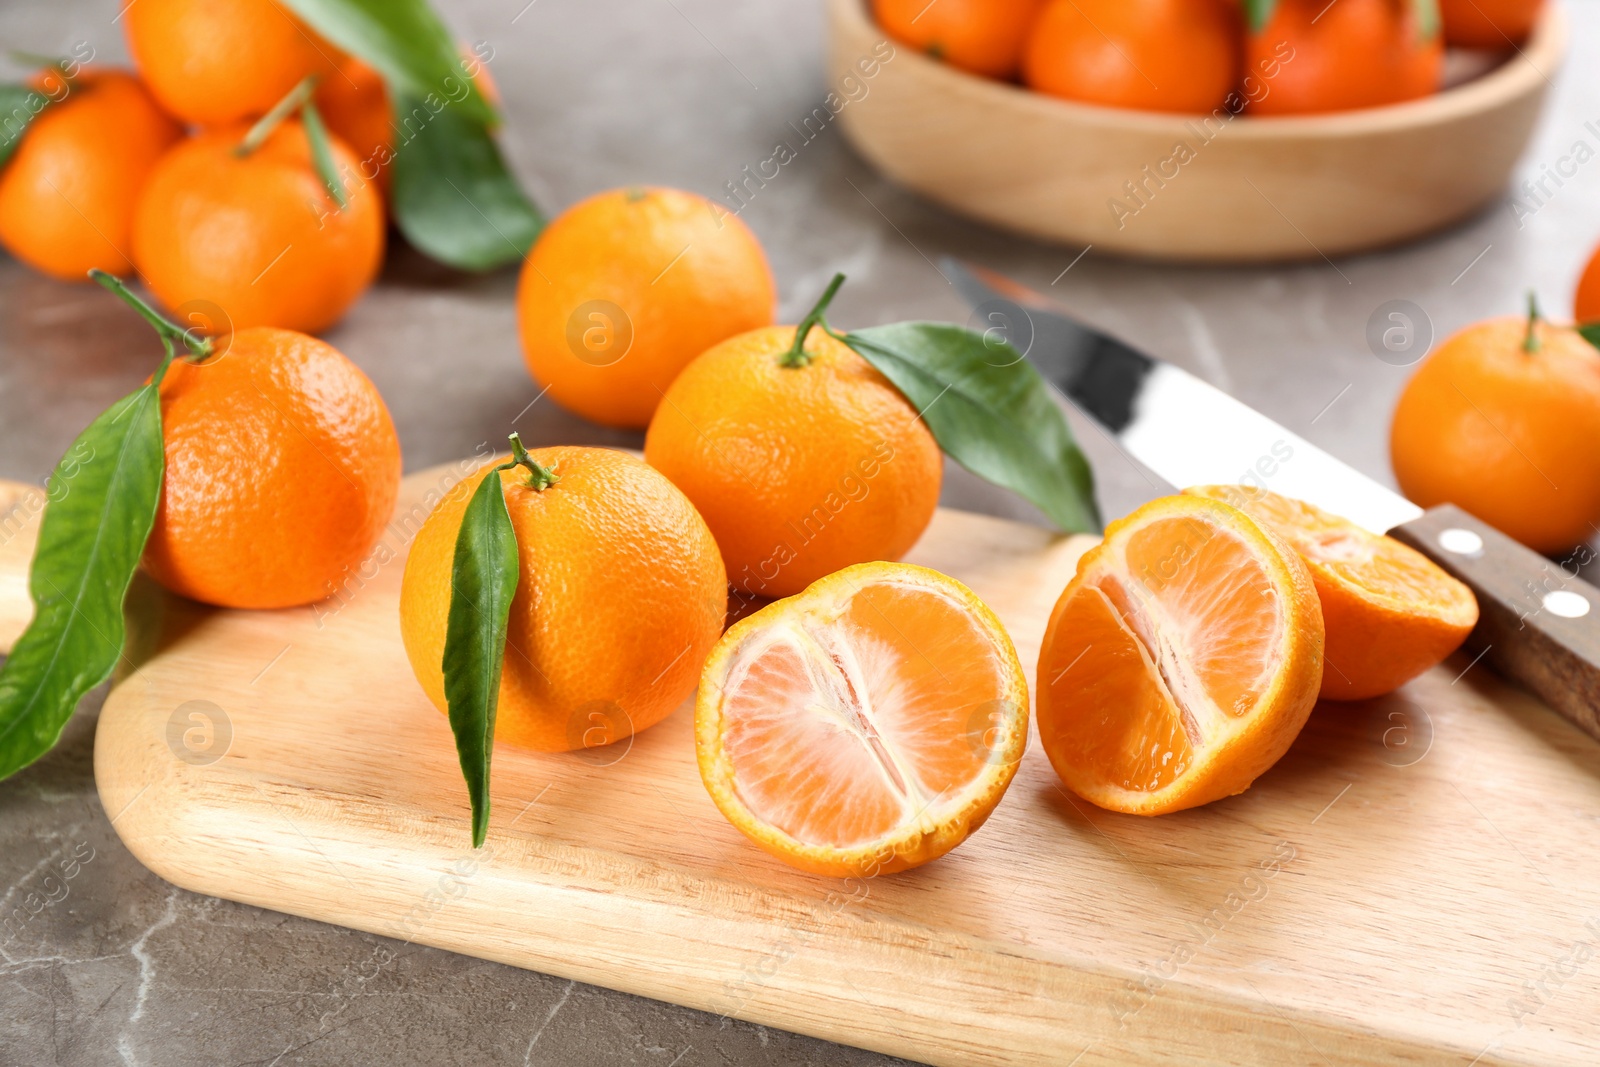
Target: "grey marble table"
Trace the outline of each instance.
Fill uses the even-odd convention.
[[[0,932],[0,1066],[93,1065],[639,1064],[647,1067],[877,1065],[900,1061],[537,974],[391,941],[398,960],[369,980],[361,970],[380,938],[179,891],[148,872],[122,847],[94,791],[91,754],[98,699],[86,700],[55,753],[0,786],[0,913],[32,900],[39,911]],[[1081,315],[1191,369],[1376,477],[1389,480],[1385,443],[1389,411],[1410,370],[1375,359],[1364,338],[1369,317],[1387,300],[1409,299],[1424,309],[1438,338],[1486,314],[1514,312],[1531,286],[1557,314],[1566,311],[1577,271],[1600,234],[1600,163],[1585,164],[1529,216],[1504,201],[1450,232],[1386,254],[1251,270],[1156,267],[1027,243],[959,220],[881,181],[829,130],[802,148],[742,213],[770,250],[786,321],[800,315],[836,269],[852,276],[835,305],[835,323],[860,326],[913,317],[966,321],[969,311],[933,265],[943,253],[973,258],[1048,290]],[[506,99],[508,153],[531,191],[552,212],[600,188],[646,181],[713,194],[762,159],[825,94],[820,3],[810,0],[459,0],[445,7],[460,36],[493,46],[492,72]],[[411,470],[459,457],[500,436],[537,394],[520,361],[512,302],[514,271],[476,279],[449,274],[398,248],[380,283],[328,337],[371,375],[389,401]],[[148,330],[103,293],[41,279],[0,255],[0,477],[40,481],[80,427],[148,374],[153,362]],[[1575,48],[1519,177],[1537,178],[1581,140],[1600,148],[1600,4],[1569,1]],[[125,55],[115,18],[123,0],[8,0],[0,5],[0,46],[52,53],[86,40],[104,60]],[[1089,428],[1078,425],[1111,515],[1161,490]],[[542,401],[516,423],[529,443],[639,444],[637,436],[602,431]],[[950,469],[946,503],[1033,520],[1031,509]]]

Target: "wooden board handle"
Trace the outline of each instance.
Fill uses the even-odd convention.
[[[1581,548],[1561,564],[1541,556],[1453,505],[1442,505],[1391,531],[1391,536],[1416,548],[1471,588],[1479,602],[1480,620],[1465,646],[1474,655],[1482,655],[1498,672],[1525,685],[1589,734],[1600,740],[1600,591],[1576,576],[1578,565],[1594,558],[1593,549]]]

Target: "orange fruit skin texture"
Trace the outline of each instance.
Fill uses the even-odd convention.
[[[1504,50],[1522,42],[1530,34],[1544,7],[1543,0],[1439,0],[1445,42],[1460,47]]]
[[[373,281],[381,265],[385,238],[382,199],[374,185],[346,182],[348,206],[341,211],[315,172],[307,136],[298,120],[285,120],[253,152],[241,158],[234,151],[248,129],[244,124],[205,132],[176,146],[156,165],[141,196],[133,223],[133,257],[148,286],[169,309],[196,300],[218,304],[234,327],[275,326],[314,334],[336,322]],[[356,161],[348,146],[329,136],[336,167],[354,172]]]
[[[663,392],[684,366],[718,341],[773,322],[776,295],[773,279],[762,247],[743,221],[695,194],[664,188],[633,188],[602,192],[569,208],[547,226],[531,250],[521,274],[517,302],[524,355],[531,374],[559,404],[587,418],[609,426],[641,429],[648,424]]]
[[[1005,794],[1027,747],[1029,701],[1025,674],[1003,624],[971,590],[943,573],[910,564],[874,562],[846,568],[818,581],[796,596],[775,602],[731,625],[705,662],[695,709],[696,755],[703,783],[721,812],[748,840],[789,865],[824,876],[870,878],[919,866],[948,853],[981,827]],[[877,780],[874,757],[858,758],[842,769],[815,766],[830,748],[869,733],[861,723],[873,722],[881,754],[892,746],[922,785],[916,798],[880,817],[867,839],[833,843],[786,831],[783,815],[809,808],[801,822],[839,825],[859,811],[862,780]],[[854,659],[862,668],[842,689],[820,694],[793,685],[775,699],[739,698],[736,664],[747,655],[756,665],[744,677],[781,675],[785,656],[750,651],[773,631],[808,629],[811,641],[852,628],[868,635],[843,657],[836,650],[804,671],[807,679],[846,671],[845,660]],[[903,591],[937,591],[943,618]],[[752,716],[765,720],[765,734],[739,741]],[[818,716],[818,705],[870,704],[873,713],[831,706]]]
[[[1248,105],[1254,115],[1306,114],[1375,107],[1430,95],[1439,88],[1443,61],[1443,39],[1439,34],[1423,39],[1410,0],[1342,0],[1328,7],[1325,0],[1281,0],[1267,24],[1247,41],[1247,69],[1265,71],[1277,56],[1276,74],[1264,81],[1268,92]],[[1278,53],[1285,45],[1292,50],[1292,58]]]
[[[372,382],[338,350],[314,337],[282,329],[253,328],[241,330],[219,344],[225,353],[198,365],[175,359],[160,386],[166,466],[160,504],[144,556],[145,569],[167,588],[190,598],[225,607],[267,609],[307,604],[332,594],[373,548],[393,510],[401,474],[401,449],[388,410]]]
[[[1600,523],[1600,354],[1574,330],[1540,322],[1536,328],[1541,345],[1535,353],[1522,350],[1527,319],[1507,316],[1472,325],[1449,338],[1425,360],[1403,390],[1393,417],[1390,439],[1391,463],[1403,494],[1423,508],[1451,502],[1540,553],[1557,553],[1589,540]]]
[[[873,0],[872,11],[877,24],[893,39],[971,73],[998,79],[1008,79],[1017,75],[1027,37],[1044,5],[1044,0],[937,0]]]
[[[804,367],[786,367],[780,361],[793,342],[796,327],[767,327],[738,336],[706,351],[674,380],[647,431],[644,456],[692,499],[716,536],[734,588],[743,596],[791,596],[841,567],[873,560],[896,560],[907,552],[926,529],[937,507],[942,475],[942,451],[910,402],[856,352],[817,329],[805,346],[814,358]]]
[[[1577,323],[1584,324],[1600,321],[1600,248],[1597,248],[1588,261],[1578,283],[1574,298],[1574,318]]]
[[[20,260],[38,270],[63,280],[83,281],[92,267],[123,275],[132,272],[129,235],[137,198],[158,158],[183,134],[178,125],[162,112],[135,76],[120,70],[85,70],[64,92],[59,80],[42,89],[53,99],[26,130],[14,154],[0,172],[0,243]]]
[[[614,742],[657,723],[681,705],[695,688],[701,665],[721,633],[726,609],[726,576],[711,533],[688,500],[658,472],[625,453],[600,448],[558,447],[531,450],[534,461],[557,472],[561,480],[541,492],[531,489],[524,469],[499,472],[521,559],[518,587],[512,602],[495,729],[495,740],[546,753]],[[455,544],[466,505],[489,468],[455,487],[430,514],[411,546],[401,591],[401,632],[412,667],[429,700],[447,714],[442,666]]]
[[[1093,104],[1158,112],[1199,113],[1222,107],[1240,75],[1240,14],[1227,0],[1051,0],[1037,21],[1023,56],[1023,78],[1027,85],[1039,92]]]
[[[1156,499],[1107,527],[1104,540],[1081,558],[1077,572],[1055,605],[1041,647],[1035,691],[1037,723],[1043,748],[1066,787],[1101,807],[1130,814],[1155,815],[1191,808],[1243,792],[1287,751],[1311,713],[1320,688],[1325,630],[1313,579],[1303,561],[1282,539],[1238,510],[1213,499],[1179,496]],[[1189,605],[1222,604],[1205,620],[1211,627],[1230,626],[1230,633],[1207,632],[1204,625],[1175,639],[1178,660],[1189,663],[1223,708],[1211,717],[1210,735],[1196,735],[1174,710],[1172,691],[1157,670],[1148,638],[1138,636],[1137,607],[1160,598],[1162,589],[1190,589]],[[1286,634],[1275,659],[1265,662],[1271,678],[1246,684],[1229,672],[1230,660],[1257,648],[1261,634],[1252,631],[1269,588]],[[1131,561],[1140,534],[1157,536],[1157,541]],[[1206,662],[1185,651],[1208,641],[1212,645]],[[1223,734],[1214,720],[1227,718],[1235,728]]]
[[[1471,591],[1416,550],[1387,536],[1378,535],[1304,502],[1240,485],[1194,486],[1184,491],[1235,505],[1284,539],[1307,565],[1318,594],[1326,636],[1321,698],[1331,700],[1360,700],[1391,692],[1456,651],[1478,621],[1478,606]]]
[[[154,96],[168,112],[193,125],[213,126],[261,116],[308,74],[329,75],[333,69],[337,51],[286,8],[272,0],[139,0],[126,8],[122,17],[130,53]]]

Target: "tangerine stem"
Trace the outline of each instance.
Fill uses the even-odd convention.
[[[311,100],[307,99],[301,107],[302,122],[310,145],[314,166],[325,187],[341,211],[348,207],[348,199],[333,156],[328,133],[319,111]]]
[[[234,150],[236,156],[243,157],[256,150],[282,121],[309,101],[317,81],[317,74],[309,74],[299,82],[248,130],[244,137]]]
[[[127,288],[120,278],[94,267],[88,273],[93,280],[118,297],[135,310],[154,328],[162,340],[167,352],[167,357],[158,372],[157,380],[175,354],[175,343],[181,341],[193,360],[198,362],[213,355],[213,344],[212,340],[181,327],[167,319]]]
[[[1522,346],[1523,352],[1532,353],[1539,351],[1543,344],[1536,332],[1536,326],[1541,317],[1538,306],[1536,293],[1531,289],[1527,295],[1528,307],[1528,318],[1526,331]]]
[[[521,441],[518,433],[512,432],[508,438],[512,448],[512,459],[494,469],[498,471],[522,467],[530,472],[529,487],[540,493],[560,481],[560,476],[551,468],[546,468],[533,459]]]
[[[780,360],[780,365],[786,367],[802,367],[808,364],[813,357],[805,351],[804,345],[812,328],[819,324],[832,336],[836,336],[828,326],[825,317],[825,313],[832,300],[846,279],[846,275],[841,272],[835,275],[813,308],[801,321],[796,331],[794,340],[789,350],[784,353]]]

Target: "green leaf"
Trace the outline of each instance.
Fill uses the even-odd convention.
[[[0,166],[4,165],[21,142],[22,136],[26,129],[50,101],[49,97],[25,85],[13,84],[0,84]]]
[[[456,96],[453,87],[463,87],[465,94],[460,101],[463,111],[480,125],[492,124],[497,117],[494,109],[461,68],[461,58],[452,35],[425,0],[286,0],[288,6],[334,44],[366,61],[382,74],[394,97],[402,92],[422,98],[433,92],[450,99]]]
[[[1419,41],[1425,43],[1433,40],[1441,32],[1441,16],[1438,0],[1411,0],[1417,24]]]
[[[1074,532],[1099,531],[1100,524],[1091,471],[1044,379],[1011,345],[991,342],[973,331],[947,324],[908,322],[854,331],[842,339],[887,377],[912,402],[944,451],[972,472],[1031,501],[1064,530]]]
[[[1578,325],[1575,330],[1594,347],[1600,350],[1600,322],[1593,322]]]
[[[452,584],[443,661],[444,685],[449,717],[471,803],[473,846],[484,844],[490,812],[489,777],[497,702],[506,643],[509,609],[518,584],[519,554],[497,467],[482,479],[464,512],[453,556]]]
[[[156,515],[165,465],[157,386],[148,383],[102,413],[78,438],[51,474],[46,507],[30,572],[30,590],[36,614],[0,669],[0,778],[6,778],[50,751],[82,696],[109,676],[122,651],[125,634],[122,605]]]
[[[411,244],[435,259],[463,270],[488,270],[523,258],[545,223],[543,216],[524,194],[507,167],[491,134],[456,104],[436,99],[437,109],[417,96],[396,95],[393,126],[396,138],[392,168],[392,206],[397,224]]]
[[[1243,0],[1243,6],[1249,32],[1259,34],[1270,20],[1277,6],[1277,0]]]

